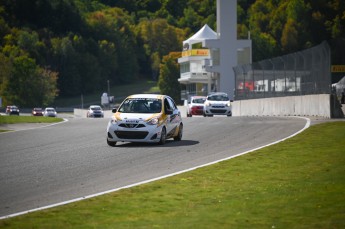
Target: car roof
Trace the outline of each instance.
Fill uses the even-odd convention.
[[[143,98],[158,99],[163,99],[165,97],[169,97],[169,96],[158,94],[134,94],[127,97],[128,98]]]
[[[91,105],[90,108],[95,107],[100,107],[102,106],[96,105]]]
[[[223,92],[215,92],[208,94],[208,96],[215,95],[224,95],[228,96],[228,94]]]
[[[191,98],[206,98],[206,96],[191,96]]]

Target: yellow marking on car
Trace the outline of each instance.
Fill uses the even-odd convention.
[[[116,120],[121,121],[122,120],[120,115],[122,114],[120,112],[116,112],[114,115],[114,118],[115,116]]]

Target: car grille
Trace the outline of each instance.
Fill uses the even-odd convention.
[[[123,123],[119,125],[120,127],[129,128],[141,128],[146,126],[143,124],[127,124]]]
[[[222,105],[213,105],[212,108],[224,108],[226,106]]]
[[[148,134],[148,132],[146,131],[115,131],[114,133],[116,134],[118,138],[123,139],[144,139]]]
[[[209,110],[213,113],[221,114],[226,112],[226,110],[221,110],[211,109]]]

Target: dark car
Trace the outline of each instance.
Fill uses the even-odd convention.
[[[17,106],[11,105],[13,106],[7,106],[6,109],[6,114],[11,115],[19,115],[19,108]]]
[[[43,116],[43,109],[41,108],[33,108],[32,113],[33,116]]]

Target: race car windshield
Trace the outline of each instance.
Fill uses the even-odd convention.
[[[121,106],[118,110],[119,112],[128,113],[157,113],[161,112],[162,106],[162,101],[159,99],[152,99],[148,98],[138,99],[137,98],[133,99],[132,98],[124,101]]]
[[[213,101],[227,101],[229,100],[228,96],[222,95],[211,95],[213,96],[209,96],[208,99],[208,100]]]
[[[202,104],[206,101],[205,100],[204,98],[199,98],[197,99],[192,99],[194,100],[191,102],[195,103]]]

